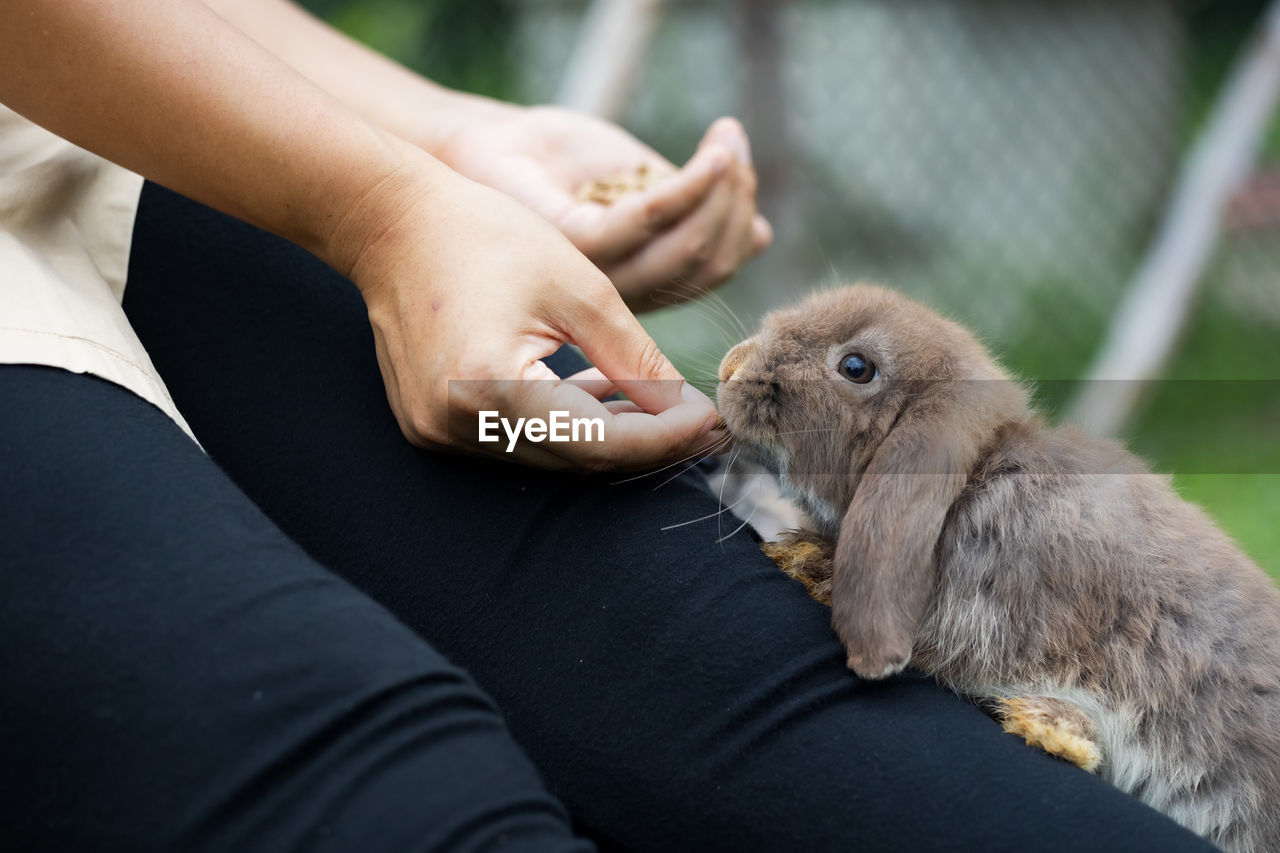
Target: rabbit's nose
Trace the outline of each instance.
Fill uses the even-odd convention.
[[[740,343],[728,352],[719,366],[718,377],[721,382],[729,381],[750,355],[754,352],[755,346],[754,341],[750,339]]]

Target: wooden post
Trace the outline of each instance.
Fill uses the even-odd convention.
[[[661,18],[663,7],[662,0],[593,0],[586,12],[572,53],[568,61],[555,98],[556,103],[611,120],[618,119],[642,72],[646,55]]]
[[[1212,254],[1228,201],[1252,169],[1280,87],[1280,0],[1273,0],[1252,41],[1239,58],[1198,141],[1181,168],[1174,194],[1160,227],[1115,316],[1104,345],[1067,417],[1097,435],[1115,434],[1126,424],[1139,401],[1144,381],[1157,378],[1185,324],[1194,298],[1197,284]]]

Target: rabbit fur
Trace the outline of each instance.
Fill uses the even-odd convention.
[[[861,285],[821,293],[766,318],[759,332],[730,351],[721,365],[717,404],[741,452],[766,465],[813,520],[813,530],[792,534],[789,544],[805,547],[792,571],[832,605],[833,625],[847,651],[849,666],[864,678],[885,678],[909,664],[972,698],[1028,708],[1097,744],[1099,775],[1229,851],[1280,851],[1280,590],[1202,513],[1116,443],[1045,423],[1032,409],[1025,388],[1009,378],[968,331],[892,291]],[[853,353],[876,370],[870,381],[853,382],[839,371]]]

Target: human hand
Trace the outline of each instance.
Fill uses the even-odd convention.
[[[339,226],[341,263],[366,300],[389,402],[405,435],[418,446],[474,452],[547,468],[572,469],[646,468],[667,460],[700,454],[723,436],[712,430],[717,418],[712,402],[682,379],[628,310],[607,278],[549,224],[507,196],[461,177],[430,160],[433,169],[414,166],[401,171],[361,199]],[[479,442],[477,414],[492,409],[505,418],[547,418],[551,411],[566,411],[570,418],[602,418],[603,442],[521,443],[508,455],[505,440],[493,445]],[[562,380],[540,361],[567,341],[579,345],[598,368]],[[618,390],[627,394],[629,402],[600,402]]]
[[[756,179],[747,138],[738,121],[725,118],[713,123],[690,161],[680,170],[615,125],[590,116],[555,107],[524,108],[493,104],[491,109],[475,112],[436,151],[456,171],[516,198],[552,223],[607,275],[632,310],[647,310],[692,298],[722,283],[771,242],[773,230],[755,208]],[[643,165],[663,179],[608,206],[575,198],[578,187],[638,170]]]

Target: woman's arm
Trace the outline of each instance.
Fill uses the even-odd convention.
[[[614,125],[588,116],[549,107],[524,108],[440,87],[341,34],[287,0],[206,0],[208,5],[285,62],[370,121],[434,154],[459,172],[516,198],[550,221],[607,274],[633,309],[647,309],[690,298],[729,279],[746,261],[763,251],[773,238],[771,228],[755,208],[756,181],[746,134],[735,120],[721,120],[711,127],[693,158],[682,170]],[[608,207],[578,199],[574,192],[583,185],[633,171],[642,166],[669,177],[655,188],[631,194]]]
[[[427,176],[436,166],[397,138],[350,112],[197,2],[164,0],[60,0],[56,2],[0,1],[0,101],[64,138],[167,186],[301,244],[344,272],[349,265],[336,229],[345,210],[411,162]]]
[[[496,409],[513,418],[562,409],[607,420],[604,444],[524,447],[514,458],[553,467],[641,466],[695,449],[716,420],[713,406],[686,386],[627,310],[606,278],[546,222],[504,196],[465,180],[426,153],[359,117],[195,0],[0,0],[0,101],[69,140],[194,198],[299,243],[354,280],[368,303],[389,400],[406,436],[419,445],[495,452],[467,430],[449,430],[481,409]],[[576,342],[645,412],[616,413],[570,383],[492,381],[555,379],[539,361],[566,341]],[[449,380],[475,380],[464,395],[450,394]],[[604,393],[609,382],[589,388]]]
[[[285,63],[369,121],[439,157],[444,144],[458,128],[482,116],[511,109],[511,105],[441,87],[339,32],[288,0],[204,0],[209,7]]]

